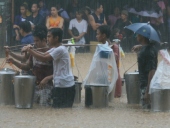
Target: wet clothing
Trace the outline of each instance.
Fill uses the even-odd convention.
[[[74,81],[74,77],[71,70],[70,57],[70,56],[66,47],[64,46],[58,46],[60,47],[50,49],[49,51],[46,51],[52,56],[53,60],[53,73],[54,85],[55,87],[59,87],[64,88],[73,86],[75,84]]]
[[[31,68],[32,66],[32,71],[33,73],[36,77],[36,84],[39,85],[39,84],[44,78],[53,74],[53,66],[52,61],[47,62],[43,62],[36,60],[33,56],[29,56],[31,57],[29,58],[32,63],[32,64]],[[52,85],[52,80],[47,83],[52,86],[53,84]]]
[[[120,54],[119,50],[119,46],[116,44],[115,44],[110,48],[112,48],[115,55],[116,62],[118,73],[118,78],[116,82],[115,95],[113,96],[117,97],[121,97],[122,89],[122,81],[120,75],[119,67],[119,63],[120,59],[119,61],[120,57],[120,56],[119,52]]]
[[[145,88],[148,84],[148,76],[150,71],[152,70],[156,70],[158,61],[158,51],[155,46],[154,44],[149,44],[144,46],[143,46],[138,54],[138,64],[139,76],[140,86],[141,88]]]
[[[98,16],[94,13],[92,13],[92,15],[95,21],[95,23],[103,24],[104,22],[105,17],[103,13],[101,15],[100,13],[100,18],[98,18]],[[90,34],[90,40],[93,41],[97,41],[96,36],[96,30],[93,30],[92,26],[90,26],[90,32],[89,30]]]
[[[52,89],[52,97],[50,97],[54,100],[53,101],[52,107],[57,108],[67,108],[72,107],[73,103],[74,103],[75,93],[75,85],[70,87],[64,88],[56,87]]]
[[[53,48],[48,51],[47,51],[51,56],[53,59],[53,72],[54,88],[52,91],[52,96],[53,102],[52,106],[55,108],[59,108],[72,107],[74,99],[75,93],[75,85],[74,87],[75,82],[74,81],[74,77],[71,70],[70,57],[67,48],[64,46],[58,46],[60,47]]]

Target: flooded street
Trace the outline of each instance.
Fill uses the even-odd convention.
[[[128,105],[126,96],[125,85],[122,91],[122,97],[114,99],[114,101],[110,103],[108,108],[98,109],[86,108],[84,103],[85,99],[85,93],[83,88],[82,93],[81,104],[74,104],[74,107],[71,109],[56,109],[49,107],[42,107],[36,104],[35,103],[32,109],[16,109],[15,106],[6,106],[0,105],[0,128],[169,128],[170,124],[170,112],[163,113],[165,112],[153,112],[145,111],[137,105]],[[79,76],[79,81],[82,81],[82,78],[85,78],[89,68],[92,58],[92,54],[86,53],[88,54],[76,54],[76,61],[77,69],[76,66],[73,70],[73,74]],[[122,59],[121,77],[123,73],[136,62],[136,54],[126,54],[126,57]],[[133,71],[137,69],[137,65],[136,65],[129,71]],[[78,69],[81,73],[78,75]],[[160,56],[159,59],[160,61]]]

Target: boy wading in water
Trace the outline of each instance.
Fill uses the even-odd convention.
[[[70,59],[68,51],[66,47],[61,45],[61,43],[63,35],[63,31],[59,28],[53,28],[49,30],[47,36],[47,40],[49,44],[52,49],[51,49],[45,53],[40,53],[34,50],[29,46],[27,47],[27,51],[37,59],[41,61],[48,61],[53,60],[53,75],[46,77],[45,80],[40,84],[46,84],[49,80],[53,79],[54,81],[54,87],[52,91],[52,98],[53,102],[52,106],[55,108],[63,108],[72,107],[74,100],[75,92],[75,88],[74,83],[75,85],[74,78],[70,66]]]

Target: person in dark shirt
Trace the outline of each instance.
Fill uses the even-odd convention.
[[[44,0],[39,0],[39,5],[40,9],[39,10],[39,14],[43,16],[45,18],[50,15],[50,11],[46,8]]]
[[[125,10],[124,9],[121,13],[121,18],[117,20],[113,28],[112,28],[113,30],[117,28],[120,30],[120,34],[124,35],[123,36],[123,40],[122,38],[121,45],[122,47],[125,52],[129,52],[130,51],[132,46],[134,45],[133,42],[132,38],[133,32],[130,31],[130,30],[123,28],[126,26],[130,25],[131,23],[128,19],[128,12]]]
[[[156,69],[157,69],[158,57],[158,51],[155,46],[155,45],[150,42],[149,39],[144,37],[140,35],[138,35],[137,38],[137,40],[141,43],[142,47],[139,52],[138,55],[138,66],[139,74],[139,78],[141,93],[141,101],[142,105],[144,108],[148,108],[150,107],[149,96],[149,88],[151,80],[154,74]]]
[[[79,5],[78,0],[71,0],[71,2],[69,4],[67,8],[67,12],[69,12],[69,15],[70,19],[74,19],[76,16],[76,11],[80,9]]]
[[[121,18],[117,20],[113,28],[114,30],[114,28],[118,28],[120,30],[120,34],[121,34],[125,37],[129,35],[131,32],[130,30],[126,29],[124,29],[124,27],[130,25],[131,23],[128,19],[128,12],[125,10],[124,9],[121,13]]]
[[[33,37],[31,31],[31,24],[27,21],[23,21],[25,22],[21,22],[19,25],[19,31],[20,33],[23,37],[21,41],[21,44],[30,44],[34,42],[33,39]]]
[[[32,6],[31,11],[32,9],[32,15],[31,15],[27,18],[27,22],[28,20],[31,24],[32,29],[34,29],[35,26],[40,25],[45,25],[45,21],[43,17],[43,15],[42,17],[40,13],[39,15],[39,7],[37,3],[33,3]]]
[[[21,39],[19,32],[19,24],[23,21],[25,21],[27,16],[26,15],[27,10],[27,6],[23,4],[23,5],[20,6],[20,12],[21,14],[16,16],[15,18],[13,27],[15,31],[15,36],[16,34],[15,38],[17,42],[18,41]]]
[[[91,24],[90,31],[90,40],[92,41],[96,41],[97,40],[96,37],[96,31],[99,26],[103,25],[107,25],[104,14],[103,13],[103,5],[102,5],[98,3],[95,5],[95,11],[90,18],[90,26]]]

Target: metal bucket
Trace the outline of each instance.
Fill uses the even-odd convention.
[[[151,97],[151,110],[156,112],[157,111],[170,111],[170,90],[168,89],[163,90],[157,89],[155,90],[154,88],[153,94],[152,92],[150,99]]]
[[[16,108],[32,108],[33,104],[33,100],[34,92],[36,84],[35,85],[36,79],[36,77],[34,76],[25,75],[21,76],[15,76],[14,79],[14,84],[15,100],[15,104]]]
[[[134,72],[132,73],[126,73],[125,76],[126,89],[127,97],[128,104],[140,104],[141,93],[140,92],[139,77],[139,72]]]
[[[75,82],[75,94],[74,103],[77,104],[81,102],[81,94],[82,86],[81,88],[82,83],[80,82]]]
[[[99,108],[103,108],[108,106],[108,86],[104,85],[86,85],[85,90],[85,105],[86,107]]]
[[[14,99],[14,89],[13,82],[13,78],[18,72],[15,71],[11,69],[5,68],[1,70],[0,73],[0,104],[5,105],[13,105],[15,104]]]

